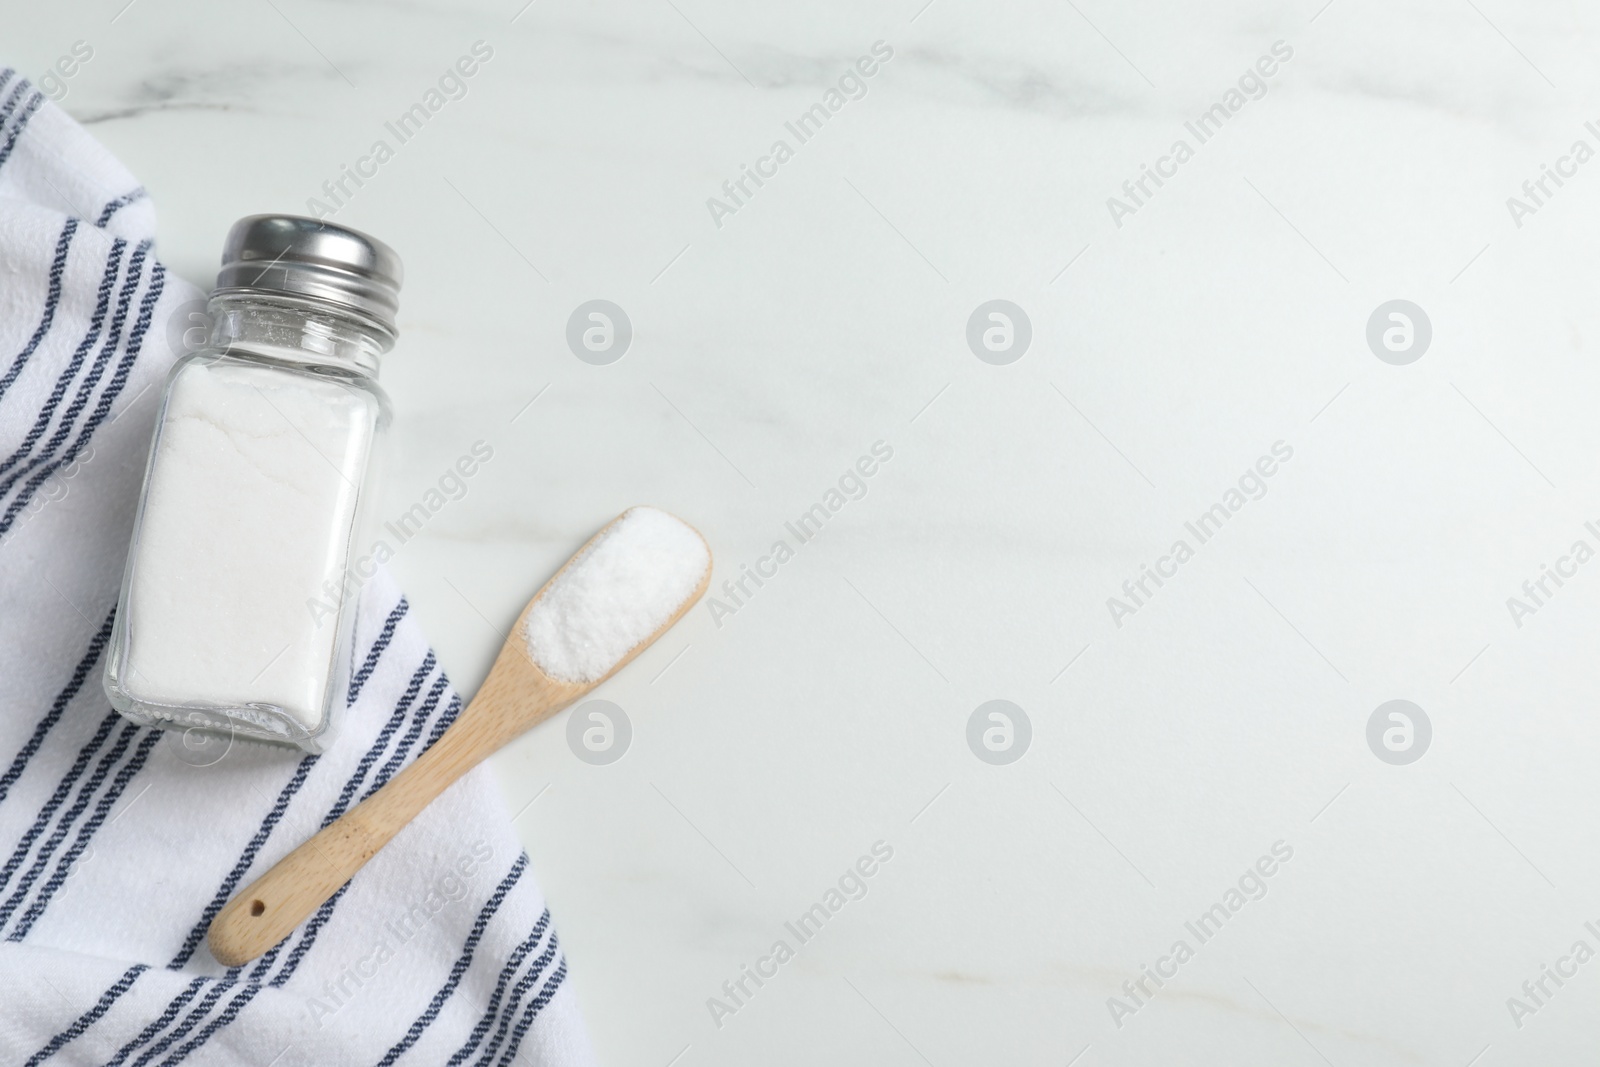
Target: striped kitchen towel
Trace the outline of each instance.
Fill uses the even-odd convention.
[[[167,272],[153,253],[154,208],[132,175],[22,76],[0,70],[0,840],[0,1063],[297,1065],[584,1064],[593,1060],[550,915],[486,768],[460,781],[284,943],[247,967],[223,968],[206,951],[208,921],[237,890],[394,775],[438,738],[463,706],[387,575],[366,584],[345,731],[327,755],[150,730],[120,719],[105,700],[100,680],[158,394],[200,292]]]

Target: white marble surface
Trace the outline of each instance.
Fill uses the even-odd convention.
[[[1600,119],[1599,13],[1576,2],[1111,3],[742,5],[676,0],[632,4],[357,2],[23,4],[9,0],[3,58],[36,76],[80,39],[95,49],[62,100],[148,184],[161,214],[161,254],[205,286],[227,224],[247,212],[299,210],[480,39],[494,56],[335,216],[393,242],[407,261],[401,344],[385,365],[403,452],[388,511],[402,511],[480,438],[495,456],[393,564],[456,682],[470,693],[527,595],[601,523],[629,504],[656,503],[696,522],[718,554],[717,582],[738,576],[879,439],[894,456],[741,610],[717,621],[702,607],[599,695],[626,709],[635,736],[620,762],[586,766],[552,723],[497,759],[517,821],[555,910],[600,1055],[609,1064],[1482,1064],[1574,1064],[1592,1057],[1600,962],[1589,962],[1520,1021],[1506,1003],[1580,939],[1600,950],[1600,862],[1594,834],[1600,563],[1585,565],[1519,627],[1505,603],[1599,519],[1595,281],[1600,162],[1586,164],[1518,228],[1505,202]],[[719,229],[705,203],[880,39],[894,58]],[[893,860],[721,1028],[706,1005],[879,839]],[[1145,606],[1116,626],[1106,603],[1279,440],[1294,456]],[[1119,229],[1105,203],[1281,39],[1294,56]],[[980,363],[963,338],[972,309],[994,297],[1016,301],[1032,320],[1032,347],[1009,367]],[[568,314],[593,297],[625,307],[636,336],[620,363],[588,366],[563,341]],[[1410,366],[1380,363],[1363,337],[1372,310],[1394,297],[1416,301],[1433,322],[1432,347]],[[967,717],[996,697],[1025,708],[1034,738],[1019,763],[990,767],[967,748]],[[1390,767],[1367,748],[1368,716],[1396,697],[1424,707],[1435,734],[1420,762]],[[1207,945],[1184,929],[1280,839],[1294,854]],[[1196,956],[1118,1028],[1107,1000],[1182,937]]]

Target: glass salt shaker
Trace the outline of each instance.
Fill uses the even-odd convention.
[[[394,344],[402,266],[392,248],[364,234],[314,219],[259,214],[237,221],[227,236],[216,287],[209,299],[212,333],[206,347],[177,361],[167,380],[132,535],[104,682],[111,704],[122,714],[145,725],[211,731],[323,750],[347,697],[361,580],[346,571],[369,527],[374,469],[390,415],[389,400],[377,381],[379,357]]]

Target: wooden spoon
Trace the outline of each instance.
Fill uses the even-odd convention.
[[[463,775],[524,731],[563,709],[605,681],[674,625],[702,597],[710,578],[710,553],[706,548],[706,568],[697,585],[667,619],[624,654],[605,674],[590,681],[567,681],[551,676],[532,659],[525,633],[528,617],[546,594],[630,514],[630,510],[602,529],[539,591],[522,612],[476,696],[433,746],[367,799],[302,844],[228,903],[209,925],[208,942],[213,956],[227,967],[243,965],[279,943],[346,882],[424,808]]]

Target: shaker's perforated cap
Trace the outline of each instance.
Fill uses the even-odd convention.
[[[224,243],[221,268],[217,278],[217,290],[284,292],[358,312],[393,336],[403,270],[399,255],[387,244],[358,231],[308,217],[268,214],[243,217],[232,226]]]

